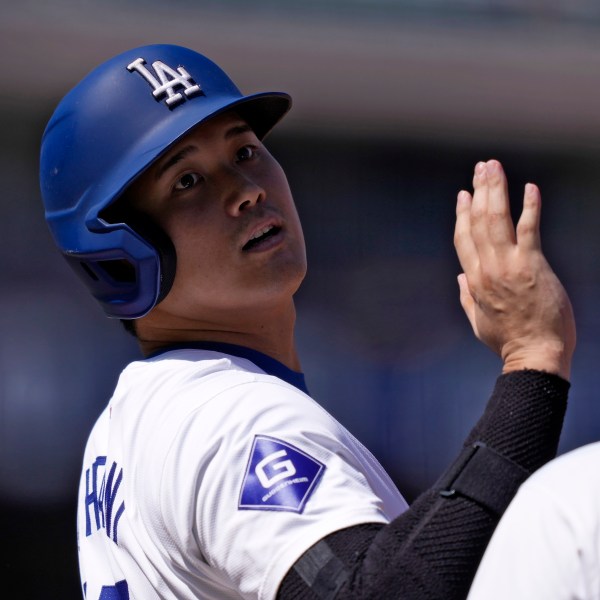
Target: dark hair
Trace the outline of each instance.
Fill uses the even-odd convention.
[[[127,333],[133,336],[137,339],[137,335],[136,324],[134,319],[121,319],[120,321],[124,328]]]

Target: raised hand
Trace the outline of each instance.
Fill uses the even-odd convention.
[[[574,351],[576,338],[573,311],[567,294],[542,253],[540,238],[541,195],[536,185],[530,183],[525,186],[523,209],[515,230],[510,214],[506,176],[500,163],[496,159],[476,164],[473,182],[473,195],[463,190],[458,195],[454,243],[463,272],[458,278],[461,303],[476,336],[500,356],[504,363],[503,372],[525,369],[535,369],[555,373],[569,380],[572,355]]]

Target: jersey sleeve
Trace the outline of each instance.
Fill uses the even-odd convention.
[[[307,395],[274,377],[264,377],[230,386],[196,408],[184,419],[164,467],[161,486],[161,508],[168,530],[176,532],[174,542],[182,547],[181,555],[195,561],[197,570],[205,565],[227,586],[249,599],[273,599],[286,573],[305,550],[332,532],[363,523],[388,523],[407,508],[406,502],[376,460],[334,419]]]

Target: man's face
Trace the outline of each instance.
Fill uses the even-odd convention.
[[[244,121],[233,113],[224,113],[199,126],[177,143],[132,185],[127,195],[133,208],[150,216],[172,240],[177,253],[177,268],[173,287],[165,299],[154,310],[189,319],[206,319],[209,315],[272,307],[289,300],[300,284],[306,272],[306,256],[301,226],[284,172]]]

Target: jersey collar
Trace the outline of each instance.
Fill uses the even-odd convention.
[[[147,358],[153,358],[165,353],[173,350],[190,349],[196,349],[214,351],[235,356],[249,360],[268,374],[275,376],[283,380],[297,388],[303,392],[309,394],[305,381],[304,374],[290,369],[282,363],[258,351],[245,347],[234,344],[215,342],[201,341],[203,342],[189,342],[167,346],[154,353],[150,354]]]

